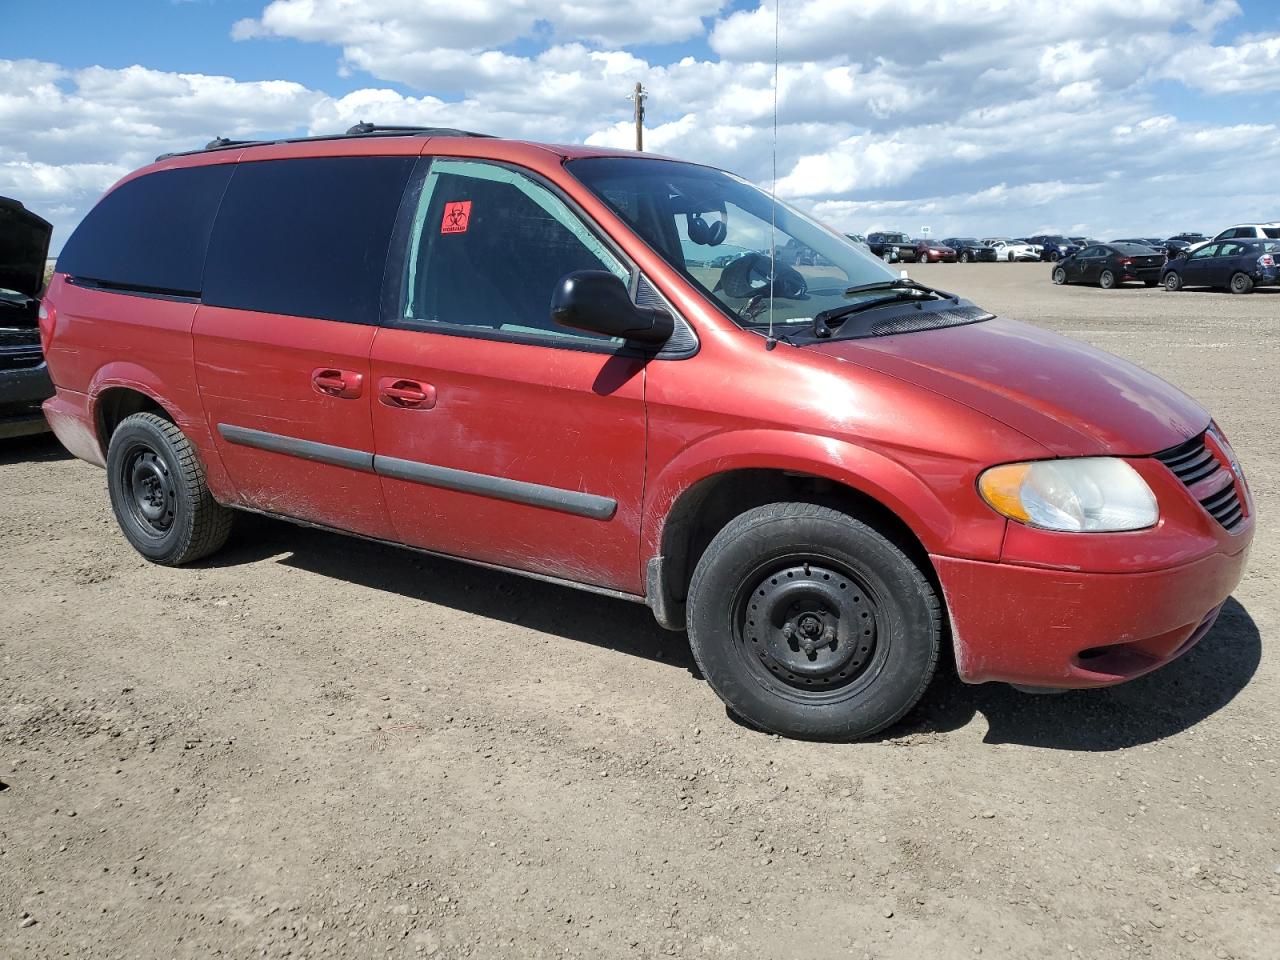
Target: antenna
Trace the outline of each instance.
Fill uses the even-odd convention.
[[[771,158],[772,167],[771,172],[772,179],[770,195],[771,207],[769,305],[768,342],[771,348],[774,341],[774,290],[776,279],[776,225],[777,149],[777,135],[779,60],[779,46],[780,0],[775,0],[773,100]]]

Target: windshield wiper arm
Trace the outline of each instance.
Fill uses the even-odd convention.
[[[891,292],[888,296],[873,298],[862,302],[835,307],[816,314],[813,319],[813,333],[816,338],[830,338],[835,326],[839,326],[849,315],[898,301],[920,301],[925,295],[958,302],[960,298],[954,294],[924,285],[906,278],[852,285],[843,292],[846,296],[858,293],[882,290]]]
[[[857,293],[869,291],[903,289],[920,291],[926,293],[932,294],[942,299],[959,300],[957,295],[935,288],[930,287],[908,278],[895,278],[889,280],[870,282],[851,286],[842,291],[846,297]],[[837,310],[842,308],[833,308]],[[835,311],[826,311],[830,313]]]

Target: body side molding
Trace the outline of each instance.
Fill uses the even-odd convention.
[[[228,442],[366,472],[373,472],[386,477],[544,508],[600,520],[612,519],[617,509],[617,501],[612,498],[528,482],[373,454],[368,452],[320,443],[223,423],[218,423],[218,432]]]

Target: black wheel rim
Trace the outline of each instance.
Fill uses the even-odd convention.
[[[830,558],[814,557],[780,559],[762,567],[745,580],[736,604],[736,636],[740,652],[759,682],[771,691],[795,700],[818,701],[841,698],[870,681],[885,651],[880,620],[880,605],[866,583],[846,566]]]
[[[121,460],[120,476],[123,505],[138,530],[154,538],[163,538],[173,527],[177,501],[177,486],[167,465],[156,451],[146,445],[138,444],[131,448]]]

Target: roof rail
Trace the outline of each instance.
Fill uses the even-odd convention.
[[[202,149],[164,153],[156,157],[156,163],[174,157],[194,155],[206,152],[244,147],[383,136],[445,136],[468,137],[491,137],[492,135],[445,127],[381,125],[362,121],[350,127],[344,134],[336,134],[263,140],[233,140],[219,136],[208,142]]]

